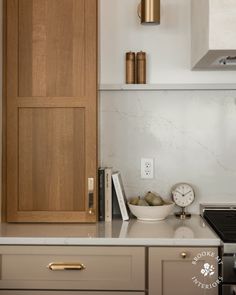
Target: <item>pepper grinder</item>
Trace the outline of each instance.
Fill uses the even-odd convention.
[[[126,53],[126,84],[135,84],[135,53],[130,51]]]
[[[137,84],[146,84],[146,53],[141,51],[137,53]]]

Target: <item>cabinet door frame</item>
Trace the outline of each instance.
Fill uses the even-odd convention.
[[[149,247],[149,295],[167,295],[164,292],[163,277],[164,273],[163,272],[164,263],[167,262],[188,262],[191,264],[195,257],[200,253],[204,251],[209,251],[214,253],[214,257],[206,257],[206,261],[210,263],[214,266],[216,273],[213,275],[216,280],[218,276],[218,265],[216,259],[215,259],[218,255],[218,248],[214,248],[206,247],[208,248],[192,247]],[[211,289],[212,293],[207,292],[207,290],[199,288],[199,292],[202,290],[201,294],[212,295],[218,295],[218,287]],[[174,279],[170,279],[170,284],[174,285]],[[194,284],[194,282],[190,282],[192,283],[192,288],[198,288]],[[204,261],[204,258],[200,259]],[[184,289],[187,286],[183,286]]]
[[[3,167],[3,194],[4,192],[3,203],[4,219],[9,222],[97,222],[97,9],[97,0],[86,0],[85,5],[91,6],[86,11],[87,24],[86,29],[87,38],[91,41],[90,46],[86,45],[87,55],[91,57],[87,59],[87,66],[85,82],[85,97],[66,97],[63,99],[60,97],[35,97],[33,102],[30,97],[25,97],[19,96],[19,70],[18,66],[19,62],[18,57],[19,38],[18,34],[19,0],[4,0],[4,38],[5,42],[4,47],[4,99],[3,106],[4,110],[3,121],[3,134],[4,138],[3,145],[4,160]],[[19,109],[22,108],[84,108],[85,112],[85,152],[86,156],[84,174],[85,172],[85,210],[81,211],[39,211],[35,210],[27,211],[20,211],[19,208],[19,141]],[[94,178],[93,205],[92,211],[89,207],[89,194],[88,181],[89,178]],[[94,68],[93,73],[89,70]]]

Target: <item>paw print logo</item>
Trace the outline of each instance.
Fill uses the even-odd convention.
[[[213,270],[215,270],[214,266],[209,264],[210,263],[205,263],[202,269],[201,268],[201,273],[204,277],[209,276],[210,276],[214,275],[215,271]]]

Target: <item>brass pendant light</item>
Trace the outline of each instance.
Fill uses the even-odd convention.
[[[141,2],[138,7],[138,14],[140,18],[141,22],[141,24],[156,24],[156,25],[160,24],[160,0],[141,0]]]

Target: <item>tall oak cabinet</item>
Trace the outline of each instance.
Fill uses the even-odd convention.
[[[5,181],[7,216],[7,222],[96,222],[97,129],[97,0],[5,0],[5,113],[6,139],[5,143],[6,165]]]

